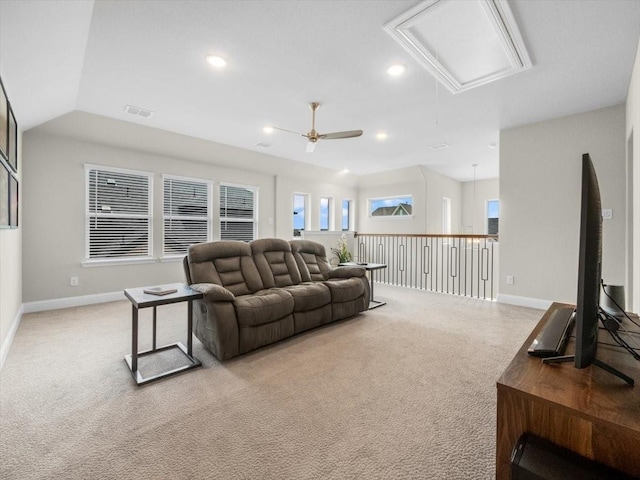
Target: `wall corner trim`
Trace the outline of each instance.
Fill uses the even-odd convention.
[[[514,305],[527,307],[542,310],[546,310],[550,307],[553,302],[549,300],[526,297],[516,296],[514,295],[498,294],[497,298],[497,302],[501,303]]]
[[[0,369],[1,371],[7,357],[15,336],[21,320],[23,312],[24,312],[23,305],[21,305],[17,312],[15,317],[10,327],[7,335],[4,341],[0,347]]]

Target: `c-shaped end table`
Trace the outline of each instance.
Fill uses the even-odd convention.
[[[192,352],[193,306],[193,300],[204,298],[203,294],[192,290],[183,284],[162,285],[167,289],[176,288],[176,292],[164,295],[156,295],[144,293],[146,287],[125,289],[125,296],[132,302],[132,353],[124,357],[138,386],[175,374],[201,366],[201,362],[194,357]],[[180,342],[156,348],[156,310],[158,306],[176,303],[188,301],[188,331],[187,348]],[[138,369],[138,357],[143,356],[170,349],[177,348],[188,358],[189,364],[184,366],[144,378]],[[153,307],[153,328],[152,349],[138,353],[138,315],[139,309]]]
[[[338,266],[359,266],[365,268],[370,274],[370,299],[369,310],[385,305],[387,302],[374,300],[374,292],[373,271],[376,270],[387,268],[387,264],[370,263],[348,262],[338,263]]]

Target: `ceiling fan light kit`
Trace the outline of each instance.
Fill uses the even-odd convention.
[[[323,134],[316,131],[315,126],[315,115],[320,103],[318,102],[310,102],[309,107],[312,111],[312,123],[311,130],[305,134],[274,126],[271,128],[300,135],[308,139],[306,150],[307,153],[312,153],[315,149],[315,144],[320,140],[342,139],[359,137],[363,134],[363,130],[356,130],[335,132]]]

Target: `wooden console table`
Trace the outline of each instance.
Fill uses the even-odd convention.
[[[497,421],[496,476],[498,480],[511,478],[510,456],[516,442],[522,433],[529,432],[573,451],[583,456],[610,466],[631,475],[640,476],[640,364],[626,350],[599,344],[597,357],[636,380],[636,387],[631,387],[618,378],[594,366],[583,369],[575,369],[572,363],[550,365],[542,363],[541,359],[527,355],[527,349],[555,309],[571,305],[554,303],[545,314],[497,382]],[[600,340],[609,343],[613,343],[607,332],[601,330]],[[566,354],[574,353],[575,341],[571,339]],[[639,331],[635,326],[628,330]]]

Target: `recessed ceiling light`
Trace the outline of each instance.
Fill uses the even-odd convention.
[[[406,66],[402,64],[394,64],[387,68],[386,72],[391,76],[398,76],[402,74],[406,71]]]
[[[217,55],[208,55],[206,58],[207,62],[214,67],[218,68],[222,68],[226,66],[227,64],[226,60],[223,58]]]
[[[497,145],[496,143],[490,143],[489,145],[488,143],[488,148],[493,149],[494,149],[498,146]]]
[[[376,135],[376,139],[381,140],[385,140],[387,137],[387,133],[383,132],[378,132]]]
[[[269,134],[273,133],[274,129],[272,126],[267,126],[263,127],[263,132],[267,134]]]
[[[345,174],[349,173],[349,169],[344,169],[340,172],[344,174]]]

